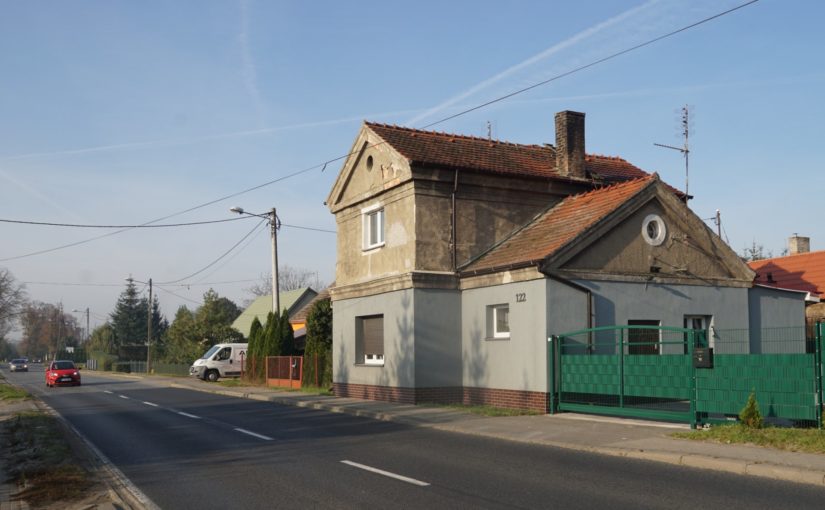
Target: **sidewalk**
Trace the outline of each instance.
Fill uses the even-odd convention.
[[[550,415],[504,417],[485,417],[446,408],[410,405],[282,391],[257,387],[228,388],[191,378],[151,376],[151,380],[168,386],[294,406],[347,414],[446,431],[638,459],[816,485],[825,487],[825,455],[791,452],[753,446],[716,444],[670,438],[669,434],[677,430],[690,430],[687,425],[661,423],[566,413]]]

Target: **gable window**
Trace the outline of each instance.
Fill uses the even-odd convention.
[[[368,250],[376,248],[384,245],[384,211],[383,207],[375,207],[362,210],[363,220],[363,249]]]
[[[356,364],[373,365],[384,366],[384,338],[383,315],[374,315],[372,316],[356,317]]]
[[[497,305],[491,305],[487,307],[487,326],[488,332],[487,337],[494,339],[510,339],[509,312],[509,304],[499,304]]]
[[[646,216],[642,225],[642,235],[645,241],[652,246],[659,246],[664,242],[667,231],[664,221],[659,215],[651,214]]]
[[[629,354],[650,355],[660,354],[660,329],[636,328],[632,326],[654,326],[658,328],[660,325],[660,320],[629,320],[628,323],[628,333],[627,337]]]

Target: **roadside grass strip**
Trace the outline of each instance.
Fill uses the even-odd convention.
[[[749,428],[738,424],[715,426],[708,429],[674,433],[670,435],[676,438],[712,442],[723,444],[749,444],[796,452],[825,454],[825,431],[812,428],[796,428],[768,427],[760,429]]]
[[[429,486],[429,483],[425,482],[401,475],[351,461],[347,460],[342,460],[341,463],[360,469],[377,474],[388,477],[411,484],[422,487]]]
[[[64,432],[57,419],[38,411],[21,413],[8,420],[0,423],[0,448],[4,449],[4,454],[9,480],[19,487],[19,491],[11,496],[13,500],[25,500],[31,508],[40,508],[59,503],[61,508],[69,508],[71,502],[85,496],[93,484],[90,474],[80,466],[64,436]]]
[[[244,429],[235,427],[234,430],[247,435],[260,439],[269,441],[274,439],[273,438],[260,434]]]
[[[27,400],[31,397],[29,393],[17,387],[7,384],[0,384],[0,401],[12,401]]]

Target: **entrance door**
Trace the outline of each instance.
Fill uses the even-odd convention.
[[[684,329],[699,330],[704,333],[704,338],[702,341],[697,334],[697,346],[701,340],[704,344],[703,347],[713,347],[708,343],[712,341],[708,334],[708,329],[710,325],[710,316],[698,315],[684,315]],[[688,354],[688,348],[687,335],[685,335],[685,354]]]
[[[659,320],[629,320],[628,323],[629,328],[627,332],[628,338],[628,354],[635,355],[654,355],[659,354],[660,342],[660,333],[659,329],[635,328],[632,326],[651,326],[657,328],[661,325]]]

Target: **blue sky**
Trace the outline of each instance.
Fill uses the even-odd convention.
[[[334,162],[321,173],[320,164],[347,153],[363,119],[419,127],[604,57],[744,3],[740,1],[637,0],[631,1],[282,2],[246,1],[163,1],[4,2],[0,26],[0,219],[89,224],[142,224],[317,166],[303,174],[167,219],[161,223],[228,219],[231,205],[262,213],[275,206],[284,224],[334,231],[335,221],[323,203],[342,163]],[[755,241],[779,256],[791,234],[810,235],[812,250],[825,249],[819,209],[824,169],[815,152],[825,137],[825,70],[823,66],[825,2],[762,0],[736,12],[515,97],[432,127],[440,131],[485,136],[489,120],[495,138],[522,143],[554,143],[553,114],[566,108],[587,113],[587,152],[619,156],[683,189],[685,163],[678,152],[654,147],[654,142],[680,146],[677,109],[692,106],[690,205],[704,219],[721,210],[724,236],[738,253]],[[30,298],[93,311],[92,327],[111,311],[126,276],[158,282],[179,280],[212,262],[254,228],[255,219],[187,228],[131,230],[79,245],[34,256],[20,256],[95,237],[110,231],[0,223],[0,264],[26,283]],[[169,319],[181,303],[192,307],[209,287],[239,303],[250,296],[243,290],[269,268],[269,237],[262,228],[228,257],[178,287],[165,287],[158,296]],[[279,234],[280,263],[316,271],[322,281],[335,279],[335,235],[285,226]]]

